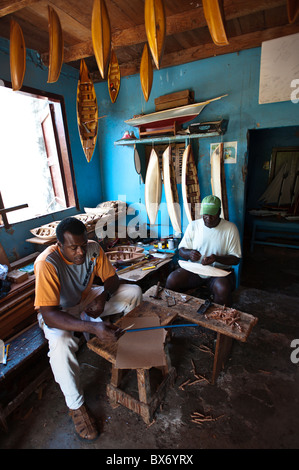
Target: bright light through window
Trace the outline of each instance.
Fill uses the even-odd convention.
[[[75,198],[73,188],[70,165],[64,131],[61,133],[62,112],[59,100],[52,100],[46,97],[34,95],[30,93],[16,92],[9,88],[0,86],[0,188],[3,206],[8,208],[25,204],[29,207],[6,213],[9,224],[30,219],[67,208],[75,204]],[[71,181],[71,191],[69,185]]]

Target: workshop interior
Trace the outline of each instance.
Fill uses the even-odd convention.
[[[0,427],[0,449],[95,449],[115,452],[152,450],[174,452],[219,449],[292,449],[299,448],[298,417],[299,305],[299,0],[136,0],[132,1],[116,0],[3,0],[0,7]],[[98,243],[122,284],[139,285],[143,302],[124,316],[111,320],[122,329],[122,336],[113,344],[76,332],[79,345],[77,354],[86,401],[100,428],[99,437],[91,442],[80,438],[73,427],[63,395],[53,377],[48,356],[48,343],[37,319],[35,262],[45,251],[59,244],[56,231],[60,222],[71,216],[85,225],[87,239]],[[185,232],[199,220],[204,224],[203,202],[211,195],[220,200],[219,218],[237,229],[242,253],[239,262],[229,267],[235,280],[231,305],[218,304],[206,284],[179,290],[168,288],[170,276],[179,268],[204,279],[224,279],[229,273],[221,263],[210,265],[182,257],[181,249]],[[105,283],[96,276],[93,283],[99,287]]]

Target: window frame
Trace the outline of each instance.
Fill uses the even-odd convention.
[[[60,174],[64,191],[64,194],[67,206],[64,210],[75,208],[79,210],[79,203],[72,156],[70,142],[67,120],[64,96],[54,93],[37,89],[31,87],[23,86],[21,90],[14,91],[14,93],[30,95],[35,98],[48,100],[50,109],[59,163]],[[34,220],[49,215],[54,214],[60,211],[55,211],[42,214],[30,219],[23,220],[9,224],[6,213],[11,211],[20,209],[27,206],[25,203],[14,207],[6,207],[4,206],[0,187],[0,227],[8,229],[13,225],[17,223],[23,223],[29,220]],[[12,89],[12,85],[9,81],[1,79],[4,84],[4,87]],[[55,112],[59,108],[60,116],[56,116]],[[45,146],[47,141],[44,136]],[[51,176],[53,188],[54,189],[53,180]],[[55,110],[56,103],[58,105]]]

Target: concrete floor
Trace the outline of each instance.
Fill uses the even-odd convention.
[[[299,337],[299,312],[298,297],[299,287],[298,250],[284,249],[256,246],[254,253],[245,255],[241,286],[234,294],[234,307],[257,316],[259,320],[246,343],[235,342],[230,360],[213,386],[206,380],[181,389],[180,385],[188,379],[193,379],[192,359],[198,372],[210,380],[213,356],[198,349],[201,344],[213,347],[214,333],[198,328],[175,328],[169,348],[172,362],[177,371],[177,378],[173,387],[168,391],[162,404],[157,411],[154,423],[148,427],[137,414],[121,406],[113,410],[106,396],[105,388],[110,378],[110,364],[97,356],[83,345],[79,353],[79,358],[87,402],[97,419],[101,430],[101,436],[93,442],[86,442],[77,437],[60,391],[52,379],[45,384],[42,395],[32,394],[9,419],[9,433],[0,432],[0,449],[105,449],[113,456],[112,450],[152,449],[156,450],[227,449],[294,449],[299,447],[299,434],[297,430],[299,410],[299,365],[291,362],[291,341]],[[218,419],[199,425],[191,421],[191,414],[195,411]],[[136,384],[132,379],[129,384],[132,393],[136,393]]]

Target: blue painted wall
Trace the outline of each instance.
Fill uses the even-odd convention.
[[[76,91],[78,74],[65,64],[58,82],[54,84],[47,84],[47,69],[41,66],[34,51],[27,51],[27,66],[24,85],[63,95],[65,100],[69,135],[80,207],[81,212],[85,206],[95,206],[103,200],[113,200],[123,196],[128,204],[144,203],[144,186],[135,170],[133,156],[133,148],[128,146],[117,146],[113,143],[120,139],[126,130],[130,130],[124,121],[142,112],[149,113],[155,110],[154,99],[165,94],[186,89],[194,90],[196,102],[228,93],[227,97],[209,104],[193,122],[216,120],[223,118],[229,119],[228,132],[222,137],[200,139],[199,145],[194,144],[195,158],[198,163],[198,172],[202,197],[211,193],[210,176],[210,143],[222,141],[227,142],[238,141],[237,164],[225,164],[230,219],[237,224],[242,234],[243,230],[245,199],[245,188],[244,173],[247,163],[247,129],[281,127],[299,125],[299,105],[288,102],[262,105],[258,105],[260,57],[260,47],[238,53],[225,55],[170,68],[155,72],[152,90],[148,103],[144,100],[138,75],[123,78],[118,98],[115,104],[111,103],[106,82],[95,84],[98,101],[99,116],[107,116],[99,120],[99,132],[96,150],[90,163],[86,162],[79,139],[76,118]],[[29,230],[34,224],[28,222],[14,225],[9,233],[0,228],[1,242],[10,258],[14,259],[16,255],[23,256],[35,250],[32,246],[24,241],[30,235]],[[0,78],[10,80],[9,67],[9,45],[7,41],[0,41]],[[34,226],[48,222],[52,217],[45,217]],[[146,217],[143,212],[141,219],[146,222]],[[167,218],[162,214],[162,224]],[[186,222],[184,212],[182,221]],[[163,194],[162,202],[166,202]]]

